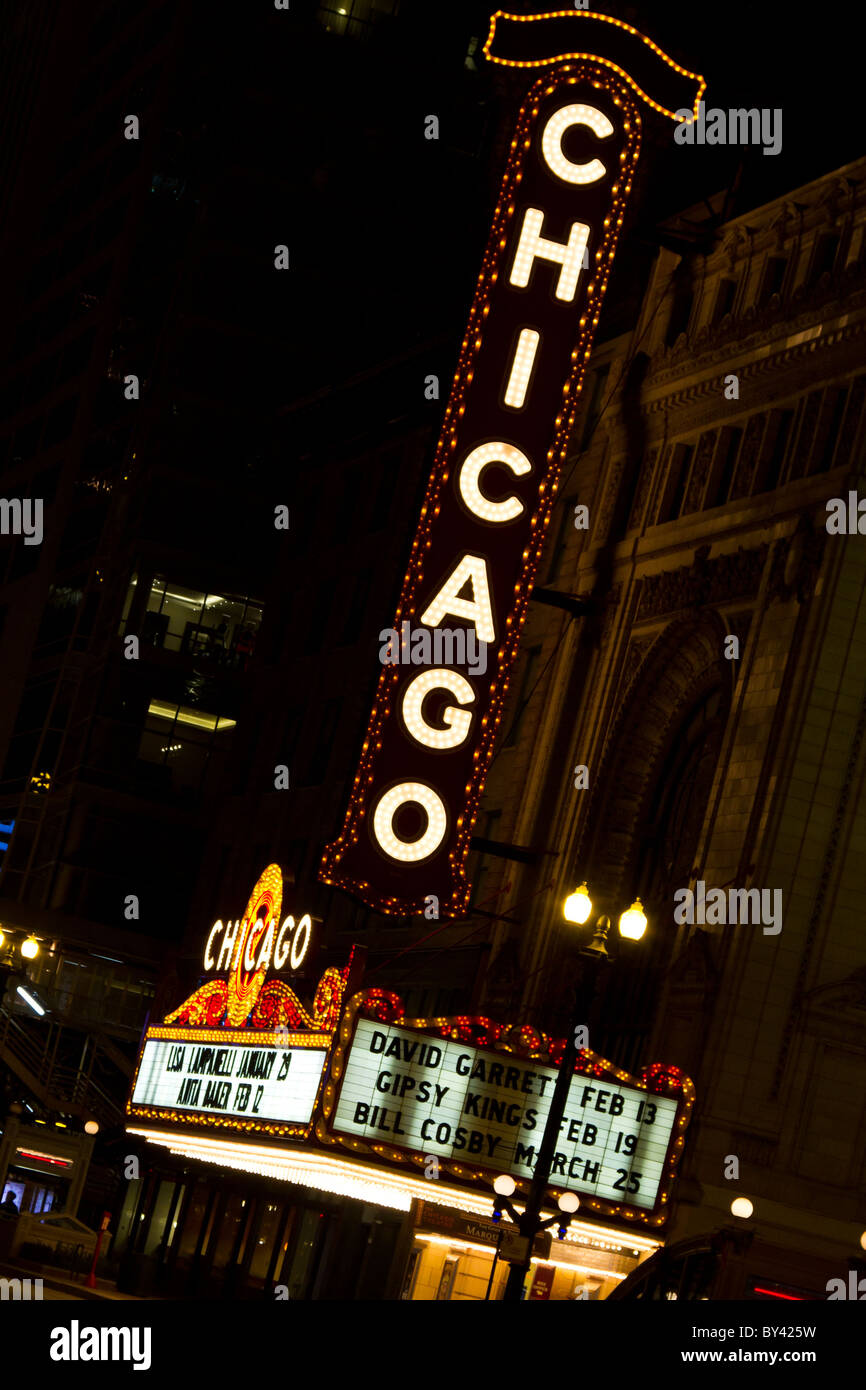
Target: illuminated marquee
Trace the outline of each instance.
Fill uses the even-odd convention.
[[[351,1000],[335,1046],[314,1134],[322,1144],[407,1170],[421,1169],[436,1155],[447,1179],[489,1190],[495,1176],[506,1172],[516,1180],[519,1194],[528,1192],[551,1101],[563,1044],[553,1044],[531,1028],[507,1029],[484,1020],[403,1020],[399,1008],[374,999],[371,993]],[[554,1193],[577,1192],[584,1211],[657,1226],[665,1220],[674,1172],[681,1152],[694,1098],[693,1084],[678,1069],[652,1065],[638,1079],[587,1050],[579,1054],[552,1160],[550,1186]]]
[[[147,1037],[138,1068],[131,1103],[135,1114],[141,1106],[160,1111],[200,1112],[209,1116],[240,1117],[300,1126],[309,1124],[327,1056],[327,1047],[263,1045],[260,1034],[244,1040],[230,1039],[221,1047],[190,1034],[176,1038]]]
[[[530,1026],[494,1022],[482,1017],[407,1019],[401,997],[378,988],[354,991],[354,950],[345,969],[325,972],[309,1013],[296,998],[290,1014],[281,995],[267,1000],[268,980],[243,1027],[227,1027],[223,1002],[221,1027],[207,1024],[207,1008],[188,1000],[173,1016],[182,1023],[148,1027],[137,1064],[126,1114],[148,1126],[168,1124],[184,1153],[184,1134],[202,1145],[231,1143],[231,1131],[265,1142],[254,1162],[273,1163],[275,1173],[293,1165],[297,1174],[317,1155],[360,1163],[358,1178],[376,1188],[376,1166],[383,1168],[383,1189],[397,1177],[407,1185],[426,1177],[431,1155],[439,1159],[443,1178],[456,1188],[489,1197],[492,1180],[502,1172],[515,1177],[519,1201],[528,1192],[565,1042],[549,1038]],[[663,1224],[694,1098],[694,1087],[678,1068],[652,1064],[637,1078],[587,1050],[579,1053],[552,1164],[550,1186],[554,1197],[565,1190],[580,1193],[583,1212],[653,1226]],[[341,1012],[346,987],[351,996]]]
[[[271,863],[258,878],[242,918],[213,923],[202,950],[204,970],[224,973],[200,986],[158,1026],[149,1027],[139,1056],[127,1114],[145,1120],[170,1120],[301,1139],[308,1133],[349,971],[329,967],[320,978],[310,1009],[305,1006],[292,987],[273,973],[299,970],[308,958],[314,929],[310,915],[282,917],[283,883],[280,867]]]
[[[640,151],[640,99],[671,118],[694,98],[695,109],[706,85],[626,24],[583,10],[543,16],[494,15],[485,53],[491,61],[520,66],[555,64],[531,89],[521,110],[393,628],[465,624],[496,653],[485,675],[387,665],[383,668],[342,832],[325,850],[319,876],[385,913],[419,913],[433,894],[443,916],[466,912],[469,898],[465,861],[558,481]],[[535,53],[546,44],[556,58]]]
[[[297,922],[291,914],[281,920],[283,888],[282,874],[278,865],[272,863],[261,874],[253,890],[242,919],[214,922],[205,942],[203,958],[204,971],[223,971],[227,976],[202,986],[165,1022],[221,1023],[238,1028],[261,1006],[283,1003],[283,1014],[294,1015],[292,1026],[309,1019],[291,988],[276,979],[265,983],[268,973],[299,970],[307,959],[312,942],[313,924],[309,914],[304,914]],[[332,970],[324,976],[321,987],[339,973]]]

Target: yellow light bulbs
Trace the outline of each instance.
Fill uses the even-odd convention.
[[[540,332],[525,327],[520,333],[504,397],[505,405],[513,409],[521,409],[524,405],[540,339]]]
[[[474,703],[475,693],[469,681],[456,671],[440,668],[419,673],[408,685],[403,696],[402,715],[407,728],[413,738],[426,747],[437,749],[455,748],[465,741],[472,723],[472,713],[449,705],[443,710],[441,717],[447,727],[438,729],[430,725],[424,717],[422,708],[425,697],[436,688],[450,692],[461,705]]]
[[[443,802],[436,792],[426,784],[418,782],[404,782],[390,789],[380,798],[373,816],[373,829],[376,840],[387,855],[402,862],[419,862],[434,853],[444,838],[447,827],[447,816]],[[428,815],[428,826],[419,839],[409,842],[399,839],[393,832],[393,820],[398,808],[407,803],[418,803]]]
[[[589,896],[586,884],[584,883],[566,899],[563,909],[564,920],[580,925],[586,924],[592,910],[592,902]]]
[[[458,477],[458,484],[461,497],[469,510],[481,519],[494,523],[505,523],[518,517],[524,510],[524,504],[514,495],[502,501],[491,501],[480,490],[479,482],[482,471],[491,464],[499,464],[507,467],[516,477],[532,472],[532,464],[520,450],[504,442],[498,441],[480,445],[469,453],[461,466]]]
[[[647,919],[643,911],[641,902],[638,897],[633,903],[629,909],[622,913],[619,920],[619,931],[623,937],[637,941],[643,937],[647,924]]]
[[[540,235],[544,220],[544,212],[538,208],[531,207],[526,210],[510,278],[510,284],[520,288],[528,286],[533,263],[537,259],[545,259],[561,266],[554,296],[561,301],[570,302],[574,299],[591,229],[587,224],[575,221],[571,226],[568,242],[564,244],[546,239]]]
[[[542,137],[542,152],[551,171],[565,182],[581,185],[593,183],[603,178],[606,172],[604,164],[597,158],[582,164],[575,163],[564,156],[561,145],[563,133],[569,128],[576,125],[586,125],[600,138],[609,138],[615,130],[609,119],[596,108],[582,103],[576,103],[562,108],[547,120]]]

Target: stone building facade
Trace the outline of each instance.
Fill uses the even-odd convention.
[[[825,1295],[826,1279],[844,1276],[866,1222],[866,956],[860,919],[866,827],[863,799],[866,666],[866,539],[828,530],[828,501],[864,491],[866,372],[866,165],[863,159],[726,224],[694,210],[669,223],[634,331],[599,347],[554,517],[544,586],[581,601],[571,609],[533,603],[476,833],[517,849],[509,859],[488,854],[475,868],[485,909],[498,915],[484,1002],[490,1013],[520,1015],[560,1036],[569,1025],[582,931],[562,920],[563,898],[585,879],[597,910],[615,919],[640,894],[650,923],[642,942],[617,941],[589,1018],[590,1047],[633,1071],[654,1059],[682,1067],[696,1082],[697,1102],[668,1230],[671,1242],[732,1224],[731,1199],[747,1195],[755,1206],[738,1289],[728,1296],[752,1296],[755,1283]],[[763,889],[781,909],[776,922],[677,921],[675,893]]]

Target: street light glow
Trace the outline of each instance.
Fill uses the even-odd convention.
[[[36,957],[39,951],[39,946],[37,941],[31,936],[22,943],[21,948],[21,954],[26,959],[32,959]]]
[[[516,1183],[508,1174],[501,1174],[495,1180],[493,1186],[496,1193],[501,1196],[510,1197],[514,1192],[516,1188]]]
[[[623,937],[634,940],[640,940],[644,934],[647,924],[647,919],[643,911],[640,899],[636,898],[630,908],[621,914],[619,921],[619,931]]]
[[[579,1199],[576,1193],[566,1192],[559,1197],[558,1206],[561,1211],[568,1213],[572,1213],[578,1210],[579,1204]]]
[[[566,899],[563,909],[565,920],[580,925],[586,924],[592,910],[592,902],[589,896],[586,883],[584,883]]]
[[[752,1203],[747,1197],[738,1197],[732,1201],[730,1210],[733,1215],[743,1219],[748,1219],[753,1213],[754,1208]]]

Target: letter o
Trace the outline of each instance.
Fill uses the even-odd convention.
[[[475,692],[467,679],[456,671],[438,668],[420,673],[411,680],[404,693],[402,703],[402,716],[409,734],[423,746],[435,749],[450,749],[460,746],[468,737],[473,715],[468,712],[450,705],[443,710],[442,717],[446,727],[440,730],[428,724],[423,715],[423,701],[433,689],[445,689],[461,704],[469,704],[475,701]]]
[[[312,920],[310,914],[305,914],[299,921],[291,942],[290,951],[290,964],[292,969],[297,970],[303,962],[309,950],[312,931]]]
[[[372,821],[373,833],[381,849],[392,858],[404,862],[418,862],[429,857],[438,849],[445,837],[447,826],[447,815],[444,804],[436,792],[426,784],[417,782],[402,782],[384,793],[377,804]],[[429,826],[417,841],[407,842],[399,839],[393,832],[393,818],[400,806],[410,802],[418,803],[427,812]]]
[[[284,969],[290,956],[291,942],[283,948],[282,944],[284,935],[288,929],[289,934],[293,933],[295,926],[294,916],[289,915],[285,919],[279,931],[275,945],[273,960],[273,968],[277,971]]]
[[[614,134],[614,126],[604,114],[595,107],[580,103],[561,108],[548,119],[542,135],[542,154],[552,173],[567,183],[584,185],[596,182],[606,175],[605,165],[597,158],[585,163],[576,163],[566,158],[562,151],[561,144],[563,134],[570,126],[581,125],[589,127],[598,138],[606,138]]]

